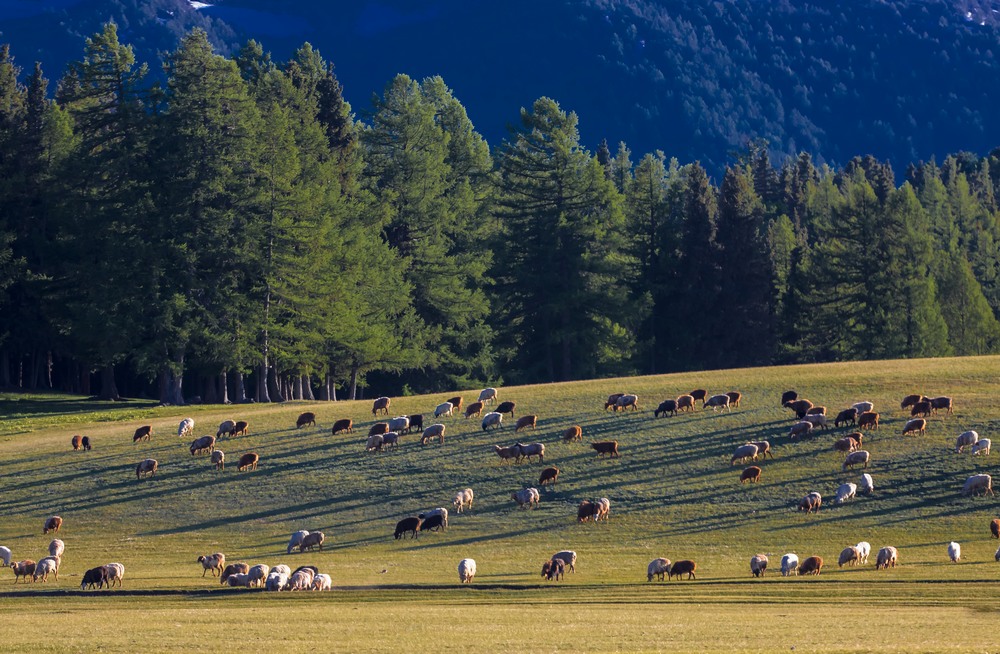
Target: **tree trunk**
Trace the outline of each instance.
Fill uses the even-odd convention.
[[[107,365],[102,369],[101,378],[101,390],[97,399],[103,401],[121,401],[115,381],[114,365]]]
[[[300,400],[305,399],[304,395],[303,386],[302,375],[296,375],[293,382],[294,386],[294,391],[295,399]]]
[[[334,379],[332,375],[328,373],[326,377],[327,399],[330,401],[337,401],[336,388],[336,384]]]
[[[244,374],[240,371],[235,371],[234,394],[233,402],[242,404],[247,402],[246,394]]]
[[[11,384],[9,361],[8,353],[6,349],[0,349],[0,388],[9,388]]]
[[[170,403],[179,406],[185,406],[185,400],[183,394],[183,376],[185,355],[182,351],[175,360],[177,371],[171,371],[171,380],[169,393]]]
[[[219,404],[218,391],[216,384],[216,378],[213,376],[208,376],[206,377],[202,377],[202,385],[203,391],[201,394],[203,404]]]
[[[228,382],[227,371],[223,370],[218,377],[219,399],[221,404],[231,404],[228,395]]]
[[[158,376],[158,394],[160,403],[166,405],[170,403],[170,397],[169,393],[170,385],[170,372],[168,367],[163,367]]]
[[[37,350],[33,352],[32,357],[30,380],[29,386],[31,390],[38,390],[40,383],[40,379],[42,371],[42,358]]]
[[[52,375],[53,371],[53,356],[51,351],[47,351],[46,355],[47,369],[47,384],[49,389],[53,389],[53,379]]]
[[[321,387],[320,392],[320,399],[323,401],[330,401],[330,381],[329,374],[327,374],[324,379],[324,382]]]
[[[349,398],[352,400],[357,400],[357,391],[358,365],[352,366],[350,381]]]
[[[256,401],[259,403],[271,402],[268,384],[268,367],[265,359],[264,363],[261,364],[258,371],[256,382]]]
[[[315,401],[314,395],[312,391],[311,383],[311,379],[309,375],[302,375],[301,379],[302,381],[303,395],[303,399],[311,401]]]
[[[271,401],[278,402],[284,402],[285,400],[280,388],[278,376],[274,367],[269,367],[266,371],[266,381]]]

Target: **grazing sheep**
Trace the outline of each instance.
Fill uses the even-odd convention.
[[[850,434],[845,437],[851,439],[855,441],[856,445],[856,449],[860,449],[863,443],[863,434],[860,432],[855,432]]]
[[[47,518],[43,526],[43,534],[46,534],[50,531],[57,534],[63,523],[63,519],[59,516],[52,516]]]
[[[647,565],[647,582],[651,582],[655,575],[659,581],[664,581],[664,577],[669,571],[672,562],[668,559],[660,557],[653,560]]]
[[[383,396],[375,399],[373,402],[372,412],[373,416],[383,413],[384,415],[388,416],[388,411],[391,401],[389,397]]]
[[[410,423],[406,433],[410,433],[413,431],[421,431],[424,429],[423,418],[423,414],[415,414],[409,416]]]
[[[369,437],[375,435],[384,435],[390,431],[388,422],[379,422],[373,424],[370,428],[368,434]]]
[[[249,422],[241,420],[240,421],[236,421],[229,433],[229,437],[241,436],[246,436],[249,432]]]
[[[870,453],[865,450],[858,450],[847,455],[842,465],[842,470],[845,471],[849,468],[853,468],[854,465],[863,464],[863,468],[866,469],[870,459]]]
[[[585,522],[591,519],[597,520],[596,519],[600,511],[600,507],[595,503],[588,500],[583,500],[578,506],[578,517],[577,515],[578,522]]]
[[[476,575],[476,563],[474,559],[468,558],[461,560],[458,565],[458,574],[460,583],[471,583]]]
[[[658,417],[661,413],[665,416],[670,415],[676,415],[678,410],[677,401],[674,399],[668,399],[660,403],[654,411],[654,417]]]
[[[879,414],[875,412],[864,412],[859,417],[857,427],[860,429],[864,429],[869,428],[875,430],[879,430]]]
[[[325,541],[325,536],[322,532],[316,531],[318,532],[311,532],[304,536],[298,547],[300,553],[318,547],[319,551],[323,551],[323,544]]]
[[[215,450],[211,455],[210,463],[214,464],[216,470],[224,470],[224,466],[225,456],[224,452],[220,450]]]
[[[91,588],[102,588],[106,585],[110,586],[108,576],[108,570],[106,566],[99,566],[86,571],[81,582],[81,591],[86,590],[88,586]]]
[[[968,477],[963,486],[962,495],[972,495],[987,494],[994,495],[992,487],[992,479],[990,475],[986,474],[979,474]]]
[[[994,519],[991,521],[990,526],[991,534],[993,538],[1000,539],[1000,519]]]
[[[19,562],[11,563],[9,567],[12,569],[15,575],[15,585],[18,581],[22,576],[26,582],[28,577],[33,575],[37,564],[34,560],[27,559]]]
[[[445,402],[440,404],[435,408],[434,415],[435,418],[438,418],[442,416],[453,416],[454,405],[449,402]],[[390,423],[390,428],[392,426]]]
[[[806,411],[806,415],[826,415],[826,406],[813,406]]]
[[[196,439],[191,444],[189,448],[192,456],[196,455],[198,453],[207,451],[210,452],[214,451],[216,440],[214,436],[207,435]]]
[[[839,412],[835,420],[835,427],[839,428],[842,422],[845,426],[848,422],[852,425],[856,425],[856,422],[859,411],[857,408],[854,407],[846,409]]]
[[[428,441],[436,437],[439,439],[439,444],[444,444],[445,430],[446,428],[444,424],[438,423],[428,427],[423,431],[420,443],[422,445],[426,445]]]
[[[57,557],[62,557],[65,549],[65,545],[63,541],[59,539],[53,539],[50,543],[48,547],[48,551],[50,556]]]
[[[235,432],[236,422],[233,420],[224,420],[219,426],[216,436],[217,439],[221,438],[224,435],[230,435]]]
[[[839,452],[848,453],[855,451],[858,446],[857,442],[851,438],[845,437],[834,442],[834,450]]]
[[[465,414],[466,419],[473,416],[480,417],[484,406],[484,402],[479,401],[471,403],[466,409]]]
[[[221,574],[225,566],[225,555],[221,552],[208,555],[198,556],[197,561],[203,565],[203,578],[207,572],[211,570],[214,578],[217,570]]]
[[[638,402],[639,399],[637,395],[633,394],[626,394],[618,399],[615,411],[622,411],[629,409],[635,411],[640,409]]]
[[[609,518],[610,508],[610,499],[606,498],[601,498],[595,502],[598,508],[598,512],[595,518],[595,522],[600,520],[603,518],[606,522]]]
[[[613,441],[591,442],[591,446],[598,454],[601,459],[606,455],[610,455],[611,458],[616,458],[620,456],[618,450],[618,440]]]
[[[279,573],[287,575],[285,576],[290,576],[292,572],[289,566],[282,564],[274,566],[270,569],[269,573]]]
[[[858,415],[866,412],[870,412],[874,410],[874,404],[869,401],[864,401],[858,402],[851,406],[856,410]]]
[[[809,574],[819,575],[823,564],[823,558],[816,556],[811,556],[803,561],[798,570],[799,576]]]
[[[511,499],[515,501],[522,510],[526,508],[530,509],[538,506],[540,499],[540,494],[538,490],[534,488],[526,488],[510,494]]]
[[[991,439],[985,438],[981,438],[972,446],[972,455],[983,455],[987,456],[990,454],[991,444]]]
[[[498,392],[496,388],[489,387],[491,388],[486,388],[481,391],[478,397],[478,401],[491,404],[498,399]]]
[[[681,560],[672,564],[668,573],[668,580],[672,579],[675,575],[680,579],[682,574],[687,574],[689,579],[695,579],[696,562],[690,560]]]
[[[809,409],[813,407],[813,403],[806,399],[801,399],[786,403],[783,406],[792,410],[800,420],[806,415]]]
[[[740,478],[740,483],[743,484],[747,482],[756,483],[760,480],[762,471],[760,467],[754,466],[749,466],[742,471]]]
[[[902,435],[917,433],[921,435],[926,433],[927,420],[922,418],[908,420],[903,429]]]
[[[438,531],[446,528],[447,520],[446,516],[439,514],[428,514],[424,520],[422,517],[419,529],[420,532],[429,531]]]
[[[690,395],[682,395],[675,399],[678,412],[685,409],[689,411],[693,411],[695,406],[694,404],[695,398]]]
[[[925,400],[914,404],[911,410],[911,416],[929,417],[932,412],[932,406],[930,402]]]
[[[729,407],[739,408],[742,397],[741,392],[735,391],[731,391],[726,393],[726,394],[730,399]]]
[[[453,406],[455,411],[460,411],[462,408],[464,400],[461,396],[455,396],[448,400]]]
[[[808,514],[814,511],[818,512],[821,508],[822,500],[821,494],[817,492],[810,492],[798,503],[798,511],[804,511]]]
[[[296,428],[300,428],[304,426],[316,426],[316,418],[315,413],[311,412],[302,412],[298,417],[296,421]]]
[[[139,462],[136,468],[136,476],[138,480],[144,476],[154,476],[158,468],[158,462],[154,459],[146,459],[140,462]]]
[[[290,554],[293,549],[298,548],[302,541],[310,532],[306,530],[298,530],[300,531],[293,532],[287,546],[286,554]]]
[[[238,471],[257,470],[259,459],[258,453],[250,452],[241,456],[238,463]]]
[[[290,575],[277,572],[270,572],[265,580],[265,591],[279,592],[287,586]]]
[[[236,573],[231,575],[227,579],[227,585],[230,587],[241,587],[250,588],[252,583],[251,576],[247,573]]]
[[[519,448],[521,457],[527,458],[530,463],[532,456],[538,456],[539,462],[543,462],[545,449],[544,444],[540,443],[524,444],[519,442],[514,445]]]
[[[189,417],[180,421],[178,428],[178,437],[181,438],[188,436],[194,433],[195,420]]]
[[[71,439],[71,446],[74,451],[81,449],[82,439],[81,435],[74,435]]]
[[[708,391],[704,389],[695,389],[687,394],[691,396],[696,400],[705,402],[706,397],[708,397]]]
[[[789,436],[794,439],[800,436],[805,436],[810,434],[814,427],[813,423],[808,421],[803,420],[794,424],[790,429]]]
[[[503,401],[496,407],[495,412],[502,414],[510,414],[512,418],[516,416],[515,415],[516,403],[512,401]]]
[[[498,445],[494,445],[494,451],[500,458],[502,463],[514,458],[515,462],[520,461],[521,451],[519,446],[502,447]]]
[[[781,398],[781,406],[785,407],[791,402],[797,401],[798,397],[797,391],[792,390],[783,392]]]
[[[950,416],[953,412],[953,402],[951,397],[936,397],[929,400],[932,409],[935,414],[938,409],[947,409],[947,412]]]
[[[853,546],[845,547],[840,554],[838,562],[838,567],[842,567],[845,565],[857,565],[861,563],[861,558],[859,550]]]
[[[322,573],[315,575],[311,587],[313,591],[328,591],[332,590],[332,579],[330,575]]]
[[[562,440],[565,442],[582,441],[582,428],[578,425],[574,425],[563,431]]]
[[[768,557],[764,554],[757,554],[750,559],[750,569],[752,574],[755,578],[764,576],[768,565]]]
[[[975,431],[970,430],[962,433],[956,438],[956,453],[961,453],[966,446],[974,446],[979,439],[979,434]]]
[[[564,550],[556,553],[552,556],[552,560],[562,560],[572,573],[575,573],[575,564],[577,560],[577,552],[569,550]]]
[[[457,513],[462,513],[464,509],[471,509],[474,501],[474,494],[472,488],[467,488],[458,492],[453,501]]]
[[[353,433],[353,420],[348,418],[346,419],[340,419],[335,422],[332,429],[332,434],[336,435],[341,432],[349,433]]]
[[[422,522],[421,530],[424,530],[424,523],[436,516],[441,516],[442,528],[447,529],[448,525],[448,510],[444,507],[439,507],[426,512],[418,514],[418,518],[420,518]]]
[[[756,445],[748,443],[736,448],[731,459],[731,466],[738,462],[744,463],[748,459],[756,461],[758,454],[758,448]]]
[[[912,394],[904,397],[901,403],[901,409],[906,409],[904,408],[910,407],[919,402],[926,400],[925,396],[918,394]]]
[[[247,575],[249,580],[248,587],[264,586],[265,579],[269,571],[268,566],[260,563],[249,568]]]
[[[550,484],[554,486],[558,478],[560,470],[556,467],[547,467],[540,473],[538,485],[543,488],[545,485]]]
[[[241,562],[227,565],[220,576],[220,584],[226,584],[232,575],[241,574],[246,575],[249,571],[249,564]]]
[[[762,460],[767,458],[769,455],[772,460],[774,459],[770,442],[765,440],[766,441],[752,441],[747,443],[758,446],[758,455]]]
[[[954,563],[959,563],[961,556],[961,547],[959,543],[953,541],[948,544],[947,551],[950,560]]]
[[[842,483],[837,490],[835,500],[835,504],[843,504],[846,500],[854,498],[856,495],[857,489],[857,485],[853,483]]]
[[[401,433],[409,429],[410,423],[409,417],[405,416],[398,416],[388,421],[388,428],[390,432],[394,432]]]
[[[1000,548],[999,546],[995,554],[995,561],[1000,562]]]
[[[125,575],[125,568],[123,564],[119,563],[109,563],[104,566],[108,571],[108,586],[113,587],[116,581],[119,587],[121,587],[123,583],[123,579]]]
[[[81,443],[82,449],[86,451],[90,451],[92,447],[90,439],[88,436],[83,436]]]
[[[896,548],[891,546],[882,547],[877,553],[876,569],[887,569],[890,567],[895,568],[898,561],[898,552]]]
[[[0,563],[4,567],[9,567],[12,559],[12,552],[8,547],[4,546],[0,546]]]
[[[151,439],[152,431],[152,426],[148,425],[139,427],[135,431],[133,437],[133,443],[143,440],[149,441]]]
[[[871,494],[874,490],[873,479],[869,473],[864,473],[861,477],[859,485],[861,491],[866,494]]]
[[[406,532],[410,532],[413,539],[417,538],[421,520],[417,517],[407,517],[397,523],[394,534],[394,539],[399,540]]]
[[[786,553],[781,560],[781,570],[782,576],[787,576],[797,574],[798,571],[799,559],[797,555],[793,553]]]
[[[730,397],[725,394],[712,396],[703,401],[703,408],[712,407],[714,412],[720,408],[724,408],[728,411],[731,411],[730,402]]]
[[[803,421],[811,423],[814,428],[819,427],[824,429],[828,428],[827,416],[824,414],[808,414],[803,417]]]
[[[537,416],[533,415],[526,415],[528,416],[523,416],[517,420],[515,427],[515,433],[521,430],[529,427],[533,430],[535,429],[537,422]]]
[[[294,572],[290,577],[287,586],[290,591],[297,591],[295,590],[305,591],[311,589],[315,578],[315,574],[311,569],[303,568]]]
[[[867,564],[870,555],[871,547],[870,543],[866,541],[861,541],[855,546],[859,553],[860,561],[861,564]]]
[[[495,412],[490,412],[483,417],[481,425],[483,431],[487,431],[491,427],[498,429],[502,428],[502,414]]]
[[[543,576],[545,576],[548,581],[556,580],[557,581],[564,578],[565,568],[565,562],[560,559],[551,559],[543,568]]]
[[[395,450],[398,444],[400,435],[396,431],[392,431],[382,436],[383,440],[383,449],[391,449]]]
[[[56,581],[58,581],[58,571],[60,564],[60,558],[49,556],[39,560],[32,575],[32,580],[34,584],[40,577],[43,582],[47,582],[48,574],[53,574]]]
[[[367,452],[381,452],[384,441],[384,436],[376,434],[368,437],[365,450]]]

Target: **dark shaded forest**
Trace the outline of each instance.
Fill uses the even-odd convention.
[[[193,29],[163,61],[163,76],[153,76],[111,23],[89,38],[80,58],[50,87],[41,65],[22,72],[8,46],[0,57],[0,387],[52,388],[105,397],[150,396],[169,403],[354,398],[364,386],[381,395],[446,390],[489,382],[519,383],[794,362],[981,354],[1000,350],[1000,225],[997,218],[1000,150],[983,157],[964,151],[894,171],[890,163],[860,153],[840,168],[818,165],[805,153],[774,163],[767,141],[746,141],[717,177],[699,162],[683,162],[658,150],[634,155],[626,143],[589,150],[581,145],[578,115],[543,96],[511,118],[508,136],[491,145],[477,132],[461,102],[440,77],[393,77],[361,117],[353,114],[331,63],[307,43],[286,61],[275,61],[253,40],[228,57],[216,53],[205,30]]]

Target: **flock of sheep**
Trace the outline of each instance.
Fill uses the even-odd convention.
[[[204,575],[210,571],[229,587],[263,588],[270,591],[297,590],[330,590],[333,580],[314,566],[301,566],[292,572],[289,566],[239,563],[227,564],[222,552],[197,557]],[[365,452],[379,453],[397,448],[402,434],[419,430],[421,445],[444,443],[446,427],[442,422],[424,427],[423,415],[404,415],[388,419],[391,398],[381,397],[373,401],[372,416],[385,415],[388,420],[373,424],[365,442]],[[0,559],[15,572],[15,584],[21,579],[46,582],[50,573],[56,580],[66,544],[56,538],[49,544],[49,555],[36,562],[32,560],[12,561],[11,549],[0,545]],[[716,411],[739,407],[743,395],[735,391],[711,396],[701,389],[661,402],[653,414],[657,418],[694,410],[696,400]],[[788,432],[790,439],[797,439],[829,427],[826,410],[788,390],[781,398],[782,406],[793,411],[797,419]],[[954,412],[951,397],[930,398],[912,394],[901,401],[901,409],[911,408],[911,417],[902,431],[903,435],[924,433],[928,417],[939,410]],[[488,387],[465,410],[465,418],[480,417],[483,431],[502,428],[504,414],[515,418],[516,403],[507,400],[482,416],[485,406],[498,401],[498,389]],[[248,422],[227,420],[220,424],[215,436],[196,437],[188,448],[192,456],[207,451],[216,470],[224,469],[225,454],[215,447],[218,439],[248,434]],[[443,506],[398,521],[393,538],[418,538],[421,532],[447,530],[449,511]],[[860,402],[838,412],[833,426],[852,425],[859,429],[879,430],[879,415],[871,402]],[[696,563],[691,560],[671,561],[660,556],[647,565],[647,581],[679,578],[695,579]],[[867,469],[872,455],[863,448],[864,434],[859,430],[833,442],[834,450],[844,454],[843,472],[859,464]],[[80,589],[121,586],[125,570],[121,563],[111,563],[86,570]],[[494,450],[501,462],[544,461],[545,444],[517,442],[508,446],[494,445]],[[775,458],[769,441],[752,441],[736,447],[729,465]],[[790,552],[781,558],[781,575],[820,574],[824,561],[817,555],[801,560]],[[542,578],[560,580],[566,571],[575,572],[577,553],[566,549],[555,554],[542,567]],[[609,520],[611,502],[607,497],[578,504],[578,522]],[[842,483],[836,490],[835,503],[842,504],[861,493],[872,494],[875,487],[871,475],[865,472],[856,483]],[[292,534],[286,552],[323,549],[325,534],[301,530]],[[989,455],[991,442],[973,430],[958,435],[955,446],[959,454],[968,446],[974,455]],[[838,558],[838,566],[867,564],[872,546],[864,541],[844,548]],[[605,411],[640,411],[637,394],[614,393],[605,401]],[[542,496],[536,487],[527,487],[510,493],[510,497],[522,510],[537,507]],[[993,493],[991,475],[971,475],[963,486],[963,494]],[[898,549],[887,545],[877,551],[876,570],[897,566]],[[452,509],[459,514],[472,508],[475,496],[472,487],[456,492]],[[457,396],[434,407],[434,419],[450,416],[463,408],[463,398]],[[823,496],[814,490],[798,501],[798,509],[807,513],[819,512]],[[458,563],[459,582],[470,583],[476,575],[476,561],[467,557]],[[756,553],[749,562],[752,576],[763,577],[768,567],[768,555]],[[159,463],[154,459],[144,459],[136,465],[136,478],[156,475]],[[618,441],[591,442],[599,456],[618,457]],[[560,469],[550,465],[541,471],[537,486],[555,485]],[[741,472],[740,483],[758,483],[762,477],[762,468],[753,464]],[[260,459],[254,451],[239,457],[239,470],[255,470]],[[514,432],[537,427],[536,414],[518,417]],[[194,435],[194,419],[185,417],[178,426],[178,437]],[[575,425],[565,430],[561,438],[566,442],[582,440],[582,427]],[[343,419],[334,422],[332,433],[353,433],[353,420]],[[59,532],[63,518],[54,515],[45,521],[43,533]],[[314,412],[303,412],[296,421],[296,428],[317,424]],[[151,439],[153,427],[146,425],[135,430],[133,442]],[[91,449],[89,437],[76,435],[71,438],[72,449]],[[961,556],[960,543],[950,542],[946,553],[951,561],[958,562]],[[1000,518],[991,522],[991,535],[1000,539]],[[994,557],[1000,562],[1000,547]]]

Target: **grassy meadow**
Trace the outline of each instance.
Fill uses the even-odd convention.
[[[0,609],[45,618],[44,629],[10,619],[0,622],[0,650],[21,651],[133,651],[138,638],[147,651],[261,651],[284,647],[356,652],[383,651],[409,645],[445,651],[852,651],[996,651],[990,629],[1000,610],[1000,568],[989,529],[999,499],[960,495],[963,480],[976,473],[1000,474],[1000,450],[986,458],[954,453],[955,436],[971,428],[992,439],[1000,426],[1000,356],[779,367],[500,388],[500,399],[517,401],[517,415],[538,414],[538,429],[515,435],[508,416],[501,431],[484,433],[477,419],[447,417],[445,444],[419,445],[419,434],[403,435],[398,450],[366,455],[363,447],[372,418],[370,401],[271,405],[160,407],[140,402],[105,404],[64,396],[0,395],[0,544],[11,548],[15,560],[44,557],[51,536],[40,533],[46,516],[60,514],[66,549],[58,582],[13,585],[13,573],[0,578]],[[778,401],[787,388],[828,408],[829,416],[857,401],[871,400],[881,415],[881,430],[864,433],[876,492],[836,506],[832,501],[839,483],[858,480],[863,470],[843,472],[832,442],[853,428],[829,429],[795,442],[786,435],[794,417]],[[222,550],[229,562],[311,564],[334,577],[334,592],[274,594],[222,587],[202,571],[196,557]],[[456,490],[474,488],[475,507],[462,515],[451,512],[449,530],[396,541],[391,536],[398,519],[450,503]],[[222,419],[249,420],[250,435],[220,441],[228,466],[220,473],[176,435],[178,421],[194,417],[196,435],[213,434]],[[729,413],[702,410],[654,420],[656,404],[696,388],[743,392],[742,406]],[[902,436],[901,396],[914,392],[955,397],[955,414],[932,416],[926,436]],[[740,485],[741,465],[729,466],[732,449],[748,440],[770,440],[775,459],[764,461],[761,483]],[[696,560],[698,580],[646,583],[646,564],[655,557]],[[127,566],[123,590],[79,592],[84,570],[115,560]],[[535,510],[518,510],[509,493],[537,482],[544,465],[558,465],[561,477]],[[435,405],[456,393],[473,402],[479,389],[392,399],[390,415],[423,413],[428,425]],[[516,441],[545,443],[545,463],[501,464],[491,447]],[[824,557],[825,567],[818,578],[781,578],[778,563],[785,552]],[[561,548],[578,551],[577,571],[556,584],[539,578],[541,564]],[[326,533],[324,552],[286,555],[288,535],[299,528]],[[574,516],[581,499],[610,498],[609,522],[578,524]],[[837,568],[838,552],[864,539],[873,547],[869,566]],[[617,414],[601,410],[611,392],[637,392],[643,411]],[[901,565],[892,571],[874,571],[875,553],[884,544],[898,547]],[[824,495],[823,509],[813,516],[796,511],[797,500],[814,489]],[[456,566],[465,556],[476,559],[479,573],[471,586],[459,587]],[[599,459],[588,442],[618,439],[621,459]],[[768,553],[772,565],[764,579],[751,578],[748,559],[756,553]],[[136,481],[135,464],[148,456],[160,462],[155,478]],[[259,470],[238,473],[235,461],[249,450],[260,454]],[[561,432],[574,423],[583,427],[583,443],[562,443]],[[318,426],[295,429],[295,417],[306,409],[317,413]],[[72,434],[88,435],[95,446],[89,453],[70,449]],[[355,420],[355,434],[330,435],[334,419]],[[132,444],[132,432],[143,423],[154,426],[152,441]],[[954,539],[963,545],[962,563],[948,562],[945,545]]]

